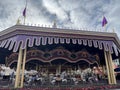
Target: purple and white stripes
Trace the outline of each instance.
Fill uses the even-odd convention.
[[[69,43],[82,45],[92,47],[92,46],[96,48],[99,48],[100,50],[103,49],[106,51],[110,51],[112,54],[114,49],[114,51],[117,56],[119,51],[120,53],[120,51],[117,47],[113,42],[113,41],[97,40],[88,39],[80,38],[68,38],[56,37],[52,37],[36,36],[31,36],[19,35],[2,41],[0,43],[0,47],[4,48],[8,48],[8,50],[13,50],[13,52],[17,52],[20,46],[23,50],[24,49],[27,47],[33,47],[34,45],[39,46],[39,45],[54,44],[52,43],[56,44],[60,44],[58,43],[63,44],[69,44]]]

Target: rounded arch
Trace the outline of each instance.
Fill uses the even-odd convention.
[[[52,58],[48,60],[46,60],[38,58],[31,58],[26,60],[26,62],[28,62],[32,60],[38,60],[44,62],[49,62],[59,59],[65,60],[69,62],[74,63],[78,61],[73,61],[68,58],[64,57],[55,57],[53,58]]]
[[[61,60],[62,63],[68,61],[66,62],[73,63],[77,63],[81,61],[84,61],[90,64],[92,64],[96,63],[98,67],[99,65],[97,61],[93,62],[88,61],[90,60],[84,59],[80,59],[73,61],[67,58],[63,57],[56,57],[49,60],[46,60],[38,58],[31,58],[26,60],[26,63],[31,62],[29,61],[37,60],[44,63],[48,63],[53,62],[58,60],[59,62]],[[12,60],[14,61],[10,62],[8,66],[10,66],[14,63],[18,61],[16,60]]]
[[[29,62],[35,62],[35,63],[37,62],[38,64],[41,63],[41,64],[45,64],[49,62],[44,62],[38,59],[31,59],[26,62],[27,65]],[[38,62],[40,62],[38,63]]]
[[[11,67],[12,64],[17,63],[17,60],[15,60],[11,61],[8,65],[8,67]]]
[[[80,66],[87,65],[90,67],[91,66],[97,66],[98,67],[99,66],[98,62],[94,61],[96,62],[91,63],[87,60],[86,59],[83,59],[79,60],[77,63],[76,61],[77,65],[82,65]]]
[[[15,61],[10,64],[9,65],[10,68],[16,68],[17,66],[17,61]]]
[[[99,66],[98,62],[97,61],[91,62],[87,59],[80,59],[76,61],[78,62],[77,63],[80,61],[85,61],[90,64],[94,64],[95,63]]]
[[[55,65],[60,64],[62,65],[66,63],[71,63],[67,60],[62,58],[57,58],[59,59],[55,59],[50,62],[52,64],[57,64]]]

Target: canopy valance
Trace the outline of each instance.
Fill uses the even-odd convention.
[[[66,43],[64,44],[69,44],[69,43],[82,45],[92,47],[92,46],[96,48],[99,48],[101,51],[101,49],[105,49],[105,51],[110,51],[112,54],[114,51],[117,56],[119,51],[120,53],[120,51],[113,42],[114,41],[102,40],[91,39],[77,38],[69,38],[57,37],[37,36],[32,36],[22,35],[18,35],[7,39],[0,42],[0,47],[4,48],[8,48],[8,50],[13,50],[13,52],[17,52],[20,46],[23,50],[24,49],[27,47],[33,47],[34,45],[39,46],[39,45],[54,44],[62,44]]]

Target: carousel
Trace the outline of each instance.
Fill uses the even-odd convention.
[[[65,29],[54,27],[42,27],[23,25],[16,25],[0,32],[0,62],[4,64],[5,64],[5,66],[15,70],[15,76],[14,87],[16,88],[20,88],[24,87],[25,83],[25,82],[30,85],[36,80],[35,84],[40,85],[46,85],[46,83],[50,85],[68,85],[66,84],[74,85],[78,85],[82,82],[86,83],[87,82],[91,83],[96,82],[101,79],[106,79],[108,84],[117,84],[116,75],[114,71],[113,64],[113,60],[120,58],[120,43],[119,39],[115,33],[106,32],[88,31],[81,30]]]

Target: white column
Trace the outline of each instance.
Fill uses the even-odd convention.
[[[112,81],[112,84],[116,84],[116,79],[114,70],[113,66],[112,57],[110,52],[108,52],[108,56],[110,65],[110,69],[112,78],[111,77]]]
[[[106,64],[108,75],[108,80],[109,84],[116,84],[116,79],[113,67],[112,58],[111,53],[110,52],[106,52],[105,50],[105,58]]]
[[[27,51],[28,50],[24,49],[23,61],[22,68],[22,72],[21,83],[20,87],[22,88],[24,83],[24,74],[25,68],[26,56]]]
[[[17,67],[15,80],[15,86],[13,87],[18,88],[19,88],[20,80],[20,73],[21,67],[22,55],[22,49],[20,47],[19,51],[19,55],[18,58]]]
[[[111,84],[111,80],[110,77],[111,79],[110,74],[108,62],[107,53],[105,50],[104,53],[105,59],[107,72],[108,79],[108,83]]]

